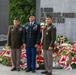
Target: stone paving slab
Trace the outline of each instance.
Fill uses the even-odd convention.
[[[46,74],[41,74],[41,71],[43,70],[36,70],[36,73],[31,73],[33,72],[26,73],[25,71],[21,70],[20,72],[16,71],[12,71],[14,72],[10,71],[11,67],[5,66],[0,64],[0,75],[44,75]],[[75,69],[68,71],[61,69],[54,69],[53,71],[53,75],[76,75],[76,69]]]

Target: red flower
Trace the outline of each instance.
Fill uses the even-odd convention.
[[[61,56],[60,63],[64,63],[66,61],[67,57],[68,56],[63,56],[62,58]]]
[[[2,52],[0,52],[0,55],[2,55]]]
[[[64,63],[59,63],[60,66],[64,67],[68,66]]]
[[[22,59],[23,58],[26,58],[26,55],[25,54],[21,54]]]
[[[45,61],[41,60],[37,60],[38,63],[43,63]]]
[[[43,57],[39,55],[37,58],[37,60],[44,60],[44,58]]]
[[[10,53],[10,51],[7,51],[8,56]]]
[[[76,62],[76,57],[74,57],[73,56],[72,61]]]

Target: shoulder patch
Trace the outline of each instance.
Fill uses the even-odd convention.
[[[9,28],[13,28],[13,25],[12,25],[10,26],[9,27]]]

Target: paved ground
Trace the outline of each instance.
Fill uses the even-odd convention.
[[[10,71],[11,67],[4,66],[0,64],[0,75],[44,75],[42,74],[41,73],[42,70],[36,70],[36,73],[32,73],[32,72],[27,73],[24,71],[19,71],[21,72],[14,71],[12,72]],[[76,69],[74,69],[70,71],[66,71],[62,69],[54,69],[53,71],[53,75],[76,75]]]

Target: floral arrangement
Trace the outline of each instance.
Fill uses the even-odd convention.
[[[76,68],[76,42],[71,43],[66,37],[62,36],[58,36],[58,37],[55,43],[53,55],[53,59],[54,63],[53,61],[53,67],[56,68],[62,68],[66,70],[71,70],[72,68]],[[3,51],[0,52],[0,63],[4,64],[2,65],[12,66],[11,57],[10,48],[8,46],[4,46]],[[37,50],[36,54],[37,52],[36,59],[36,68],[39,69],[44,69],[44,60],[43,55],[42,44],[40,43],[39,47],[38,45],[36,52]],[[25,69],[27,67],[26,60],[26,50],[24,49],[22,49],[21,58],[21,66],[20,64],[21,69]]]
[[[40,23],[41,29],[44,29],[46,25],[46,23],[42,22]]]
[[[0,52],[0,63],[7,66],[12,66],[11,58],[11,54],[10,49],[8,46],[4,46],[3,51]],[[39,45],[37,49],[37,54],[36,58],[37,58],[36,64],[36,68],[39,68],[39,63],[43,63],[43,56],[41,56],[42,52],[42,45]],[[26,61],[26,50],[24,49],[22,49],[21,57],[21,61],[20,65],[21,69],[26,69],[27,66]]]
[[[55,50],[57,47],[58,51],[54,53],[53,52],[54,65],[52,66],[56,67],[60,67],[66,69],[64,70],[69,70],[73,68],[76,68],[76,42],[74,43],[69,42],[66,37],[62,36],[58,36],[57,41],[56,43],[55,41]],[[62,39],[63,39],[63,40],[62,41]]]
[[[12,65],[11,60],[11,56],[10,52],[9,47],[6,46],[4,47],[2,52],[0,52],[0,63],[2,63],[4,65],[11,66]]]

